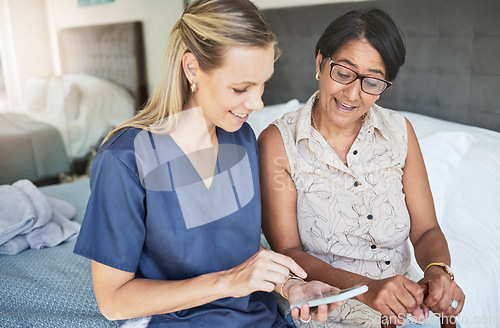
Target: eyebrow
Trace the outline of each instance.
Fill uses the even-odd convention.
[[[349,60],[345,59],[341,59],[340,61],[339,59],[339,63],[343,62],[349,64],[351,66],[352,66],[357,69],[358,68],[356,64],[353,63]],[[377,69],[369,69],[368,71],[372,73],[379,74],[384,77],[385,77],[385,75],[381,70]]]
[[[252,81],[242,81],[240,82],[235,82],[235,84],[240,85],[246,84],[249,85],[254,85],[258,84]],[[273,77],[275,70],[273,70],[272,74],[270,76],[264,83],[266,83]]]

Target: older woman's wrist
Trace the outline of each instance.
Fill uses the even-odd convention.
[[[450,266],[444,263],[430,263],[424,270],[424,277],[437,274],[441,275],[443,274],[450,277],[451,280],[454,280],[454,275],[452,271],[451,270]]]
[[[286,299],[289,299],[290,294],[289,292],[292,287],[301,284],[305,284],[305,282],[303,279],[292,274],[290,274],[282,284],[279,291],[280,295]]]

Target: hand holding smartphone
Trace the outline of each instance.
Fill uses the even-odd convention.
[[[343,301],[361,294],[366,292],[369,288],[365,285],[361,285],[363,286],[359,286],[337,291],[332,292],[316,296],[299,301],[290,305],[290,310],[296,307],[300,308],[302,304],[308,303],[311,308],[319,305],[328,304],[340,301]]]

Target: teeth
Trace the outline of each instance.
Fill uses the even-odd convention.
[[[352,108],[355,106],[350,106],[344,103],[340,102],[341,105],[345,107]]]
[[[241,118],[245,118],[249,115],[247,114],[241,114],[233,112],[230,112],[233,114]]]

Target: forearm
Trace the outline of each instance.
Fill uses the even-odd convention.
[[[134,278],[123,285],[114,292],[98,298],[99,307],[102,313],[109,319],[114,320],[125,319],[167,313],[178,311],[202,305],[224,297],[228,297],[229,285],[224,277],[224,273],[211,273],[190,279],[177,281],[165,281]],[[96,298],[99,293],[96,290]]]
[[[438,226],[427,231],[413,244],[416,258],[417,262],[423,271],[428,264],[437,262],[446,264],[451,265],[451,259],[447,243],[444,235]]]

